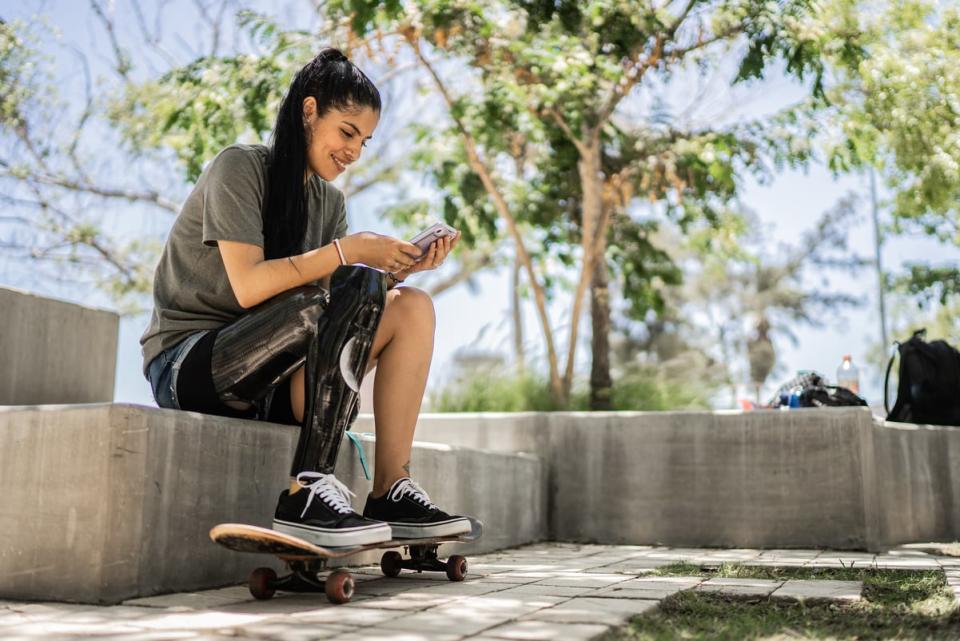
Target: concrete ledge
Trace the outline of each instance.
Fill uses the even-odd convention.
[[[106,603],[164,592],[193,590],[243,581],[250,570],[270,557],[235,554],[210,543],[207,532],[217,522],[238,521],[269,526],[279,492],[285,487],[299,428],[122,404],[67,407],[51,406],[0,408],[0,484],[5,494],[0,506],[0,598],[34,599]],[[417,478],[439,504],[483,519],[488,527],[483,540],[464,549],[472,553],[537,541],[545,537],[546,523],[543,468],[540,459],[526,455],[473,451],[449,446],[415,444],[412,460]],[[369,487],[353,449],[347,440],[341,447],[338,475],[358,496],[354,506],[361,508]],[[372,438],[363,442],[368,460],[373,461]]]
[[[0,287],[0,358],[4,366],[0,369],[0,405],[20,405],[42,403],[81,403],[108,402],[113,400],[119,319],[116,313],[34,295],[10,288]]]
[[[867,408],[824,408],[786,411],[640,412],[517,414],[423,414],[417,432],[435,441],[538,453],[548,467],[551,540],[684,546],[817,547],[879,551],[907,542],[960,539],[960,428],[889,423],[874,417]]]

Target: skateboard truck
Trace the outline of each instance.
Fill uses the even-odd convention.
[[[381,558],[380,567],[384,575],[390,577],[397,577],[403,569],[414,570],[421,574],[424,570],[444,572],[450,580],[456,582],[463,581],[467,573],[468,566],[466,558],[460,555],[451,555],[446,562],[438,560],[438,544],[429,545],[412,545],[405,547],[411,557],[405,560],[400,553],[392,550],[384,553]]]
[[[342,604],[350,601],[355,591],[355,582],[347,570],[336,570],[325,578],[320,578],[319,573],[325,569],[327,559],[316,559],[312,560],[292,560],[286,561],[291,573],[279,578],[273,568],[261,567],[252,571],[248,580],[248,586],[252,596],[260,601],[272,598],[276,591],[311,593],[321,592],[325,593],[329,601],[335,604]]]

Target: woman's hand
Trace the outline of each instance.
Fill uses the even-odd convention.
[[[359,232],[340,239],[341,248],[348,263],[360,263],[389,272],[396,273],[415,265],[415,259],[420,256],[420,249],[409,242],[372,232]]]
[[[435,269],[441,265],[449,254],[455,247],[459,240],[461,233],[458,231],[453,237],[447,236],[432,243],[424,258],[410,266],[393,273],[399,280],[403,280],[411,274],[424,271]]]

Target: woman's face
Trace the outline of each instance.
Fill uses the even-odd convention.
[[[370,138],[379,121],[379,113],[366,106],[342,111],[333,107],[322,117],[317,116],[315,98],[309,97],[304,100],[303,107],[304,121],[307,128],[307,160],[309,173],[318,175],[325,180],[331,181],[341,174],[349,164],[359,159],[363,147]]]

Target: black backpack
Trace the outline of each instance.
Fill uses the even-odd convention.
[[[886,370],[884,404],[888,412],[887,420],[920,424],[947,425],[960,426],[960,352],[942,340],[925,342],[926,329],[915,331],[910,339],[902,343],[896,343],[900,356],[899,379],[896,404],[890,410],[887,395],[890,374],[896,355],[892,356]]]

